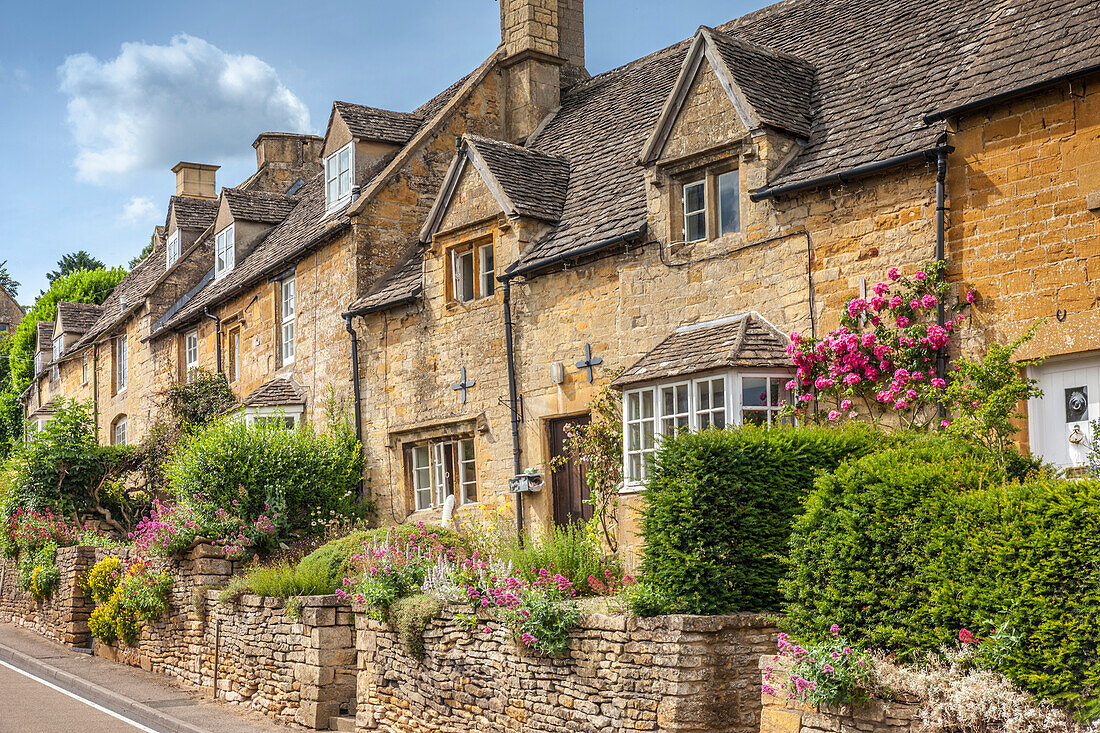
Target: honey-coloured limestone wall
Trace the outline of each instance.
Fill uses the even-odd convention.
[[[421,663],[409,656],[397,634],[387,625],[356,614],[359,679],[356,730],[395,733],[494,733],[506,731],[575,731],[586,733],[629,731],[677,731],[683,733],[757,733],[760,721],[759,656],[774,645],[775,629],[764,618],[751,614],[706,617],[672,616],[644,619],[622,616],[584,615],[570,636],[569,651],[560,657],[544,657],[519,647],[503,626],[483,616],[473,628],[460,622],[458,613],[471,613],[471,608],[451,607],[429,625],[425,633],[426,658]]]

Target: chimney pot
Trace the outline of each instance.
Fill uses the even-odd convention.
[[[171,171],[176,174],[176,195],[195,198],[216,199],[216,183],[215,174],[220,166],[180,161]]]

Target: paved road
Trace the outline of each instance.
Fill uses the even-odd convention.
[[[0,663],[0,733],[66,733],[80,731],[93,731],[97,733],[133,733],[152,730],[143,726],[124,721],[83,701],[57,690],[38,680],[27,676],[4,663]]]

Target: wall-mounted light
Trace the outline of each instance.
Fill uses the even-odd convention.
[[[553,383],[559,385],[564,382],[564,363],[560,362],[554,362],[550,364],[550,375]]]

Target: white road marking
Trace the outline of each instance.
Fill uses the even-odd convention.
[[[50,682],[12,665],[0,659],[0,665],[18,673],[84,704],[132,726],[137,729],[146,733],[160,733],[155,730],[147,727],[75,694]]]

